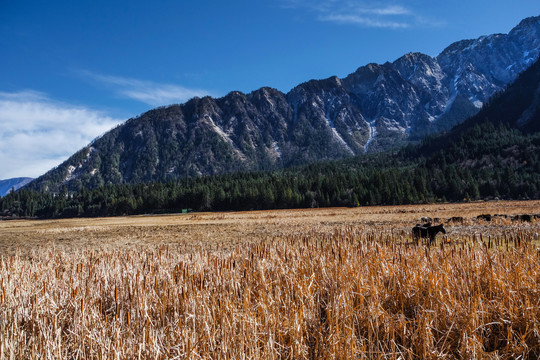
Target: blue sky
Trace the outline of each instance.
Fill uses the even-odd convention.
[[[22,176],[39,176],[114,126],[153,107],[184,102],[194,96],[222,96],[233,90],[249,92],[263,86],[270,86],[286,92],[296,85],[313,78],[343,77],[370,62],[385,63],[413,50],[435,56],[454,41],[494,33],[506,33],[524,17],[540,15],[540,2],[527,0],[462,1],[416,0],[404,1],[292,0],[224,1],[106,0],[34,1],[0,0],[0,179]]]

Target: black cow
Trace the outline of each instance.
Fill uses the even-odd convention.
[[[480,214],[482,215],[478,215],[477,218],[479,220],[484,220],[488,222],[491,222],[492,218],[493,217],[489,214]]]
[[[413,238],[417,243],[420,238],[425,238],[425,239],[429,238],[429,246],[436,242],[436,235],[440,232],[446,235],[446,231],[444,228],[443,224],[438,225],[434,226],[421,226],[418,224],[412,228]]]
[[[454,216],[449,219],[449,221],[456,223],[462,223],[464,222],[464,218],[460,216]]]

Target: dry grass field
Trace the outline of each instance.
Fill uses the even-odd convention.
[[[114,218],[0,222],[0,359],[332,359],[358,358],[363,359],[538,359],[540,354],[540,219],[518,222],[502,216],[486,221],[475,218],[482,214],[540,214],[540,201],[528,201],[383,207],[344,208],[230,213],[212,213]],[[441,219],[448,233],[439,236],[436,247],[412,243],[410,228],[426,216]],[[452,217],[462,217],[464,221],[447,221]]]

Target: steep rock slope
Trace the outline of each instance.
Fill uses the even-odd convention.
[[[540,129],[540,58],[525,71],[521,73],[515,81],[508,86],[506,90],[493,96],[477,114],[446,133],[429,139],[412,154],[413,158],[420,156],[428,157],[437,151],[450,147],[459,147],[462,142],[473,142],[477,139],[467,133],[478,133],[482,127],[492,129],[493,133],[500,127],[511,130],[517,130],[525,136],[536,136]],[[491,139],[498,147],[500,143],[504,143],[515,152],[516,148],[510,139],[499,140],[497,144],[496,139]],[[479,148],[478,150],[482,156],[486,156],[486,149]],[[471,146],[463,145],[464,150]],[[523,162],[531,161],[524,157]],[[469,160],[473,161],[474,156],[470,156]],[[540,146],[537,142],[534,147]],[[538,163],[533,165],[538,167]]]

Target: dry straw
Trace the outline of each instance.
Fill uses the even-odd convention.
[[[438,247],[413,246],[406,235],[388,231],[373,231],[368,228],[340,227],[332,235],[316,233],[282,236],[252,243],[227,251],[200,249],[187,253],[174,246],[142,249],[65,252],[55,250],[35,252],[27,256],[16,255],[0,258],[0,359],[321,359],[451,359],[455,358],[536,359],[540,357],[540,254],[537,234],[523,230],[496,236],[462,236],[458,240],[449,238]]]

